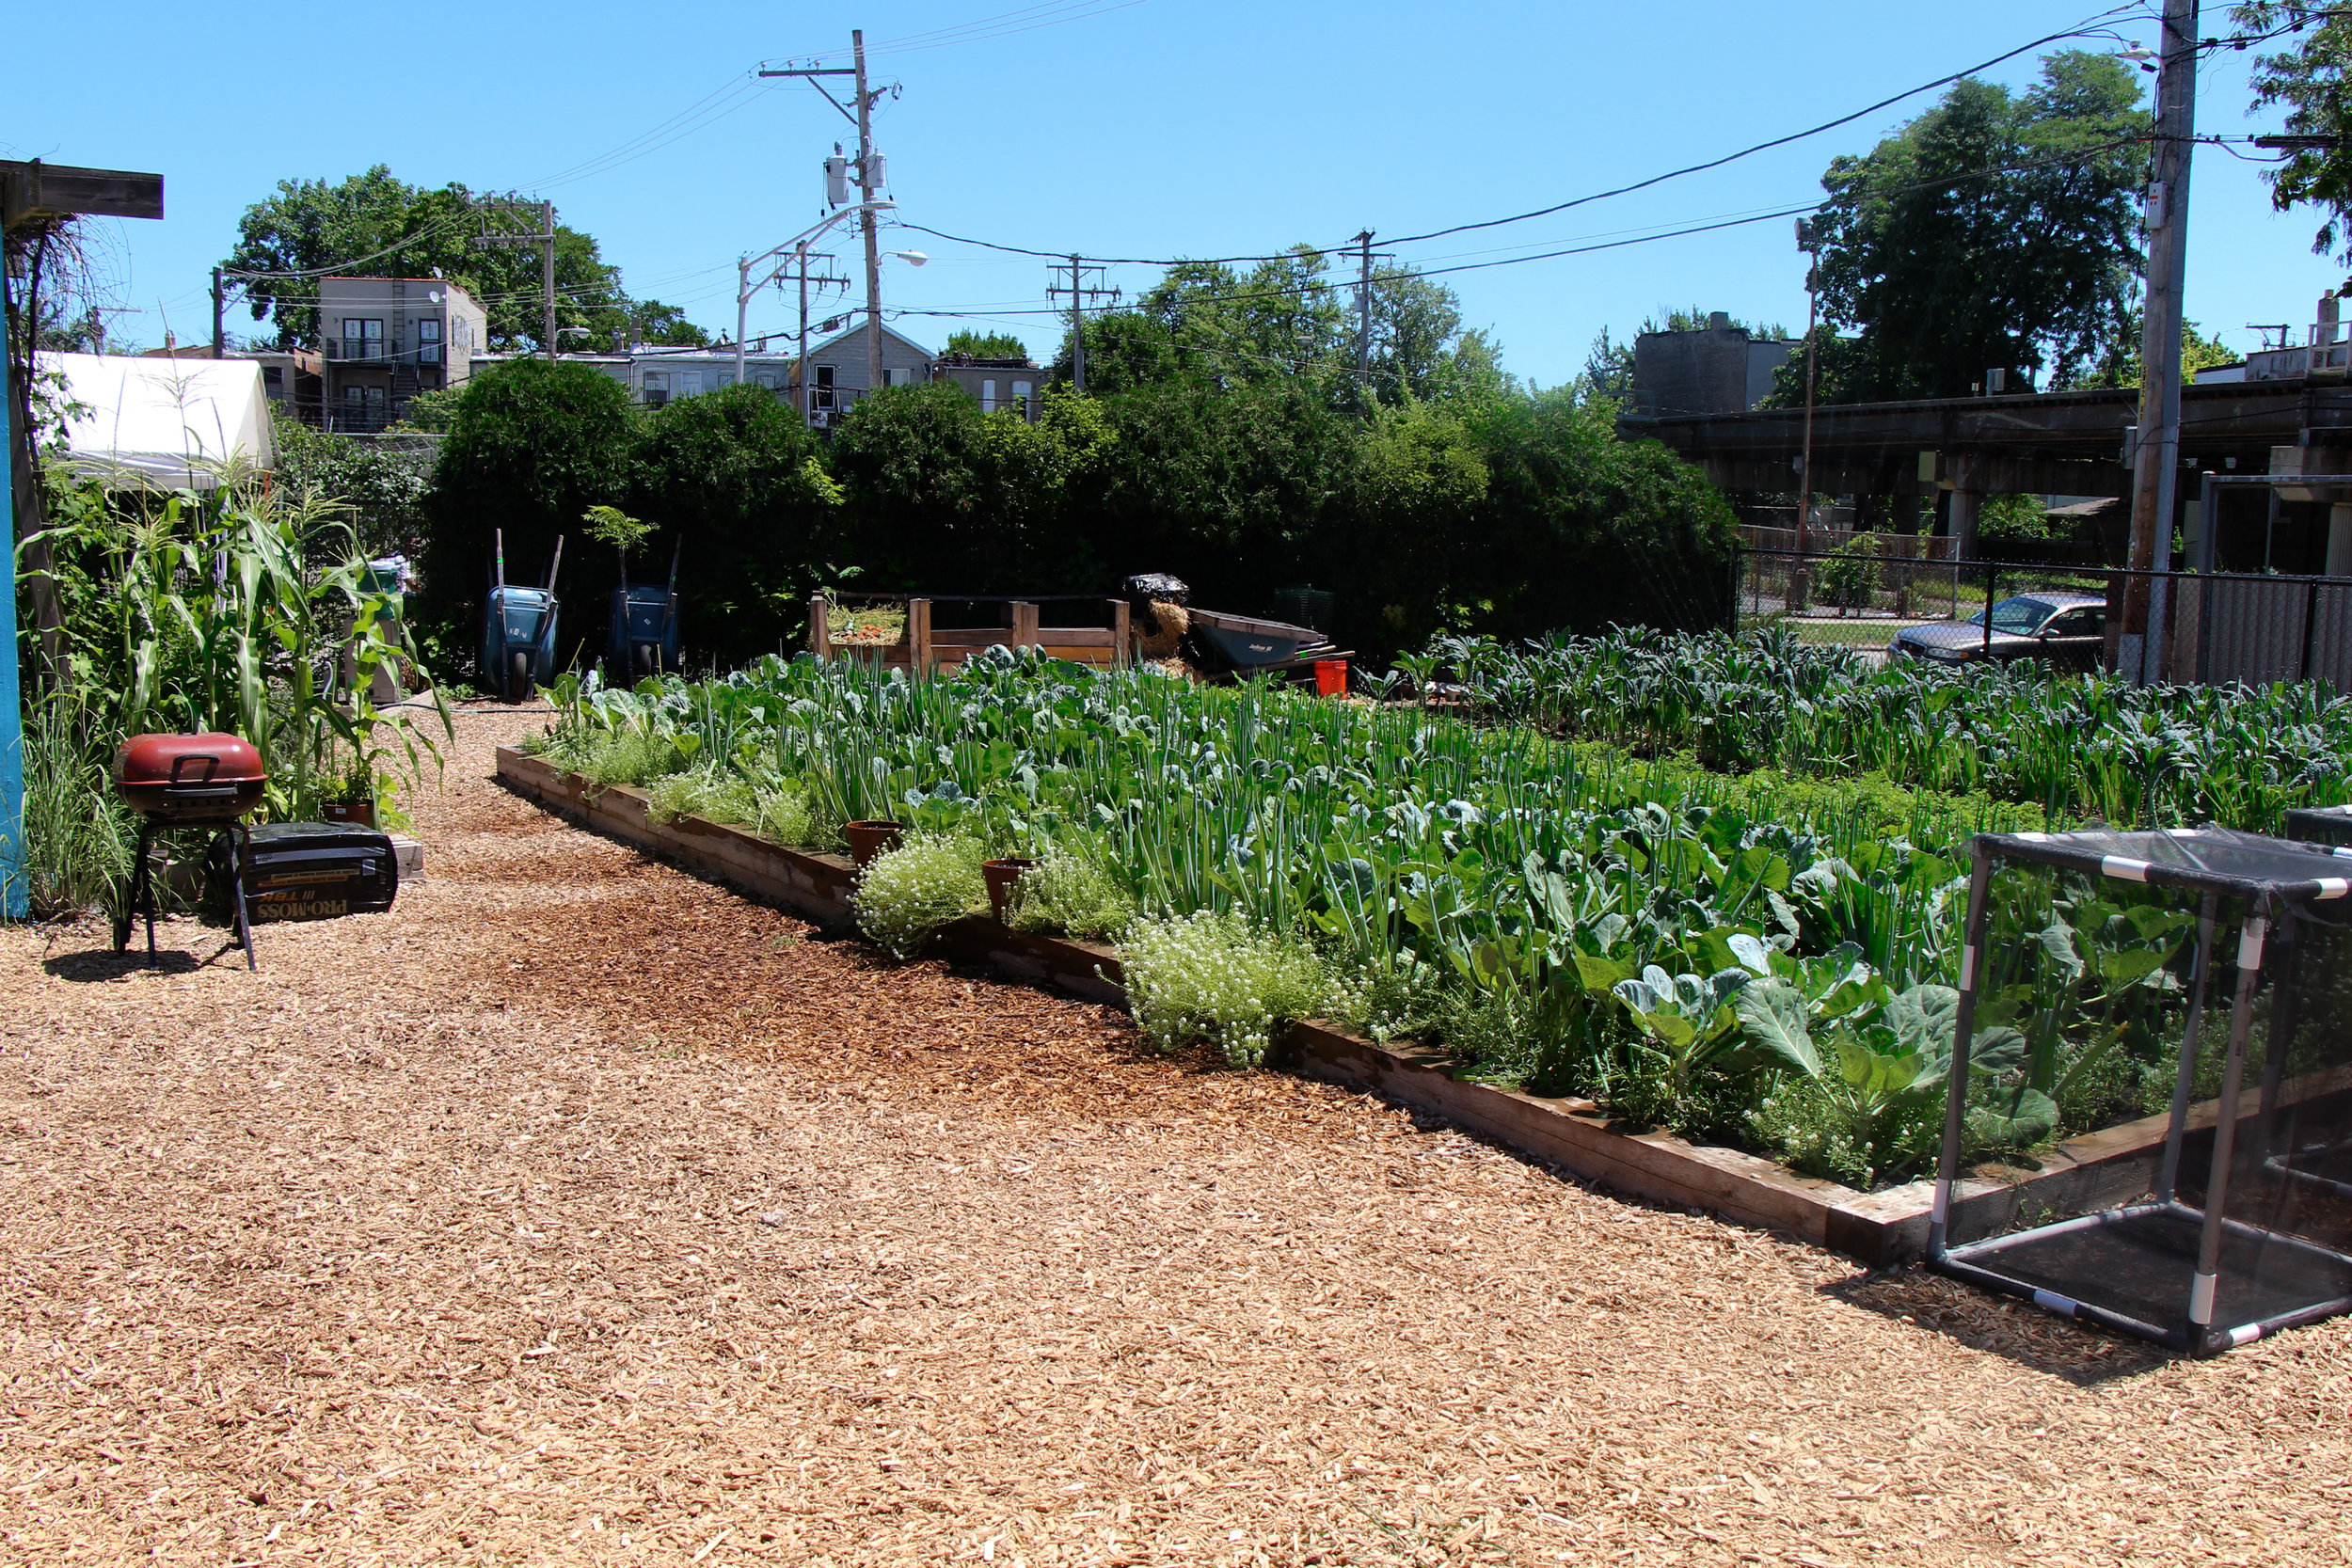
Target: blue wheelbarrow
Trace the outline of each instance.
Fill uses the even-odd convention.
[[[509,585],[504,578],[502,531],[495,531],[492,582],[485,611],[481,666],[485,682],[508,704],[527,703],[540,684],[552,679],[555,670],[558,603],[553,589],[563,541],[559,534],[544,588]]]
[[[616,686],[630,687],[658,673],[676,672],[679,667],[681,637],[675,590],[681,539],[675,546],[668,587],[628,584],[624,555],[622,584],[612,593],[607,655],[608,681]]]

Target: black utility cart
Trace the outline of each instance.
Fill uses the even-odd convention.
[[[2352,1307],[2352,863],[2313,845],[2212,829],[1999,834],[1977,837],[1928,1261],[1947,1274],[2190,1354],[2210,1354]],[[2064,1180],[2037,1183],[2031,1212],[2009,1212],[1988,1167],[2033,1165],[2059,1102],[2094,1107],[2110,1089],[2140,1107],[2101,1135],[2114,1147]]]

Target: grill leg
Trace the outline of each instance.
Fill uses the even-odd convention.
[[[230,885],[233,905],[235,929],[247,959],[249,973],[258,969],[253,937],[249,923],[243,872],[249,848],[248,829],[241,822],[231,825],[228,832],[230,870]]]
[[[148,952],[151,958],[156,954],[155,923],[157,915],[157,903],[151,866],[146,850],[143,846],[138,871],[143,895],[143,907]],[[143,844],[152,836],[151,830],[143,838]]]
[[[134,922],[142,906],[152,832],[151,825],[142,823],[138,833],[133,878],[113,921],[114,950],[119,953],[127,949]]]

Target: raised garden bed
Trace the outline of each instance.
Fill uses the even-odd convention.
[[[1589,1101],[1533,1095],[1456,1076],[1441,1054],[1405,1045],[1382,1045],[1310,1022],[1291,1026],[1268,1060],[1307,1077],[1378,1093],[1613,1189],[1661,1203],[1708,1210],[1736,1222],[1781,1231],[1878,1268],[1917,1259],[1926,1245],[1933,1183],[1924,1180],[1873,1194],[1796,1175],[1760,1157],[1656,1132],[1625,1132]],[[785,847],[746,831],[690,817],[656,823],[641,791],[598,785],[517,750],[500,748],[497,776],[516,793],[584,826],[825,927],[850,924],[852,869],[848,858]],[[1969,1180],[1955,1196],[1950,1231],[1955,1242],[1994,1234],[2037,1210],[2125,1202],[2150,1190],[2167,1126],[2161,1115],[2071,1139],[2048,1151],[2039,1171]],[[1100,1000],[1124,1003],[1118,955],[1111,947],[1015,931],[986,917],[969,917],[947,927],[938,941],[944,954]],[[2214,1105],[2192,1113],[2192,1129],[2214,1125]]]

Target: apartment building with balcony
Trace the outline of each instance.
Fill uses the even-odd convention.
[[[416,394],[462,385],[488,345],[487,312],[466,290],[442,278],[331,277],[321,279],[319,299],[325,427],[356,434],[379,431],[404,416],[407,404]]]

